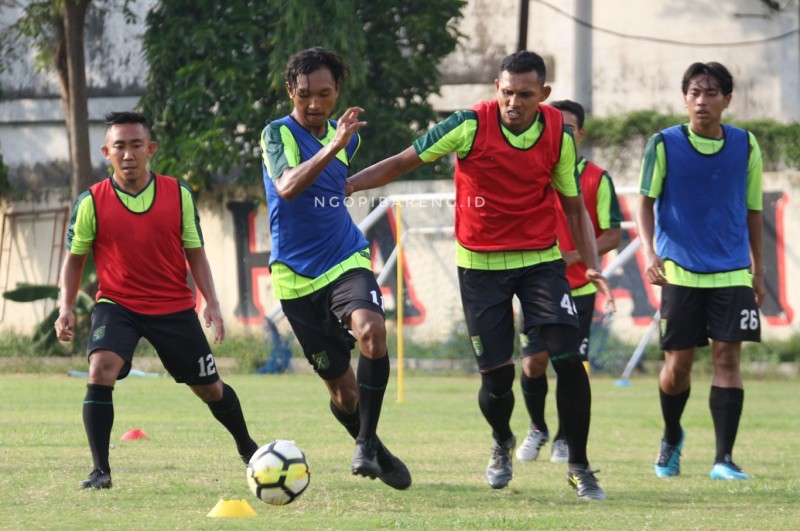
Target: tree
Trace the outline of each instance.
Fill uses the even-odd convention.
[[[339,100],[342,107],[356,105],[366,108],[364,118],[370,123],[363,131],[364,142],[356,160],[356,170],[407,146],[436,116],[426,98],[438,90],[438,62],[455,48],[459,35],[455,28],[464,0],[355,0],[288,2],[277,0],[236,2],[230,5],[210,0],[164,0],[148,13],[144,41],[145,54],[150,67],[140,109],[153,120],[154,131],[160,144],[155,163],[160,171],[189,181],[195,189],[205,189],[217,183],[254,184],[262,180],[258,147],[264,120],[281,116],[290,110],[282,72],[291,54],[317,44],[338,51],[353,69]],[[441,165],[427,167],[414,172],[419,176],[443,171]]]
[[[90,185],[92,173],[88,129],[88,110],[84,44],[84,32],[87,13],[92,6],[92,0],[35,0],[26,4],[19,19],[0,35],[0,55],[8,60],[18,56],[16,48],[31,42],[36,50],[37,65],[42,69],[52,69],[58,74],[60,95],[65,114],[65,119],[68,137],[71,167],[70,184],[73,199]],[[133,16],[128,9],[129,0],[121,0],[122,8],[131,23]],[[119,3],[114,0],[100,0],[99,4]]]

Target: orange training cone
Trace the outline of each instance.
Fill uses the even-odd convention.
[[[220,499],[211,511],[207,515],[207,517],[243,517],[258,516],[255,511],[246,500],[226,500]]]
[[[121,440],[130,440],[145,439],[149,439],[149,437],[143,430],[139,429],[130,430],[125,432],[121,438]]]

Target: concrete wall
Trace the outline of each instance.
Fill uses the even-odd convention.
[[[10,179],[19,186],[26,188],[66,185],[69,173],[69,149],[63,107],[60,99],[57,76],[52,72],[38,71],[35,65],[35,50],[31,47],[24,51],[21,60],[10,63],[7,71],[0,73],[0,85],[3,95],[0,105],[0,150],[4,162],[10,169]],[[97,146],[91,153],[92,164],[100,169],[105,160],[99,148],[103,144],[104,127],[102,123],[104,115],[111,111],[132,110],[137,104],[144,90],[147,65],[142,54],[141,38],[144,31],[144,19],[149,8],[155,4],[155,0],[139,0],[130,6],[137,19],[137,24],[126,25],[122,12],[112,11],[102,18],[96,10],[89,10],[85,32],[90,145]],[[12,6],[4,6],[0,14],[0,29],[19,18],[21,1]]]
[[[264,317],[275,307],[267,266],[270,249],[267,214],[263,207],[253,203],[244,195],[205,195],[198,203],[208,253],[227,327],[231,333],[261,332]],[[452,233],[452,202],[435,196],[418,197],[402,206],[405,256],[404,264],[406,337],[417,342],[442,341],[464,327],[458,292]],[[792,243],[800,240],[800,210],[791,206],[800,196],[800,173],[779,173],[766,175],[764,248],[769,296],[762,309],[765,338],[784,338],[797,331],[800,305],[800,256]],[[0,258],[0,290],[12,289],[18,282],[54,283],[62,254],[61,240],[69,206],[61,194],[51,193],[29,201],[3,205],[3,237]],[[642,282],[640,257],[621,267],[611,278],[619,308],[613,324],[614,332],[635,342],[645,330],[658,304],[658,290]],[[359,194],[351,199],[351,211],[355,219],[362,220],[382,198],[393,194],[452,193],[452,181],[395,183],[372,195]],[[14,330],[28,332],[55,306],[53,302],[31,304],[1,301],[0,331]],[[396,218],[391,211],[365,231],[372,245],[375,273],[380,274],[394,247]],[[397,304],[396,270],[391,268],[383,288],[386,307],[393,315]],[[628,220],[632,210],[633,196],[622,196],[622,206]],[[623,247],[635,235],[629,230],[623,238]],[[389,327],[394,329],[395,321],[389,320]]]
[[[640,109],[652,109],[664,112],[683,112],[679,81],[685,69],[691,62],[717,60],[730,67],[737,86],[729,113],[740,119],[765,118],[786,121],[800,121],[800,36],[798,32],[800,1],[781,1],[782,11],[773,12],[756,0],[694,1],[655,0],[646,2],[623,0],[529,0],[527,47],[547,57],[554,99],[582,99],[599,117]],[[56,76],[35,70],[32,49],[0,75],[5,100],[0,101],[0,149],[13,181],[33,186],[66,184],[68,151]],[[517,48],[521,0],[468,0],[459,28],[464,37],[457,50],[441,62],[442,94],[431,99],[435,109],[445,113],[494,96],[493,82],[503,57]],[[138,23],[127,26],[121,13],[113,12],[103,18],[91,11],[86,28],[87,75],[89,86],[90,140],[93,147],[102,144],[102,117],[107,111],[133,109],[142,93],[147,66],[140,50],[146,12],[158,3],[154,0],[139,0],[131,5]],[[0,11],[0,28],[15,20],[21,8],[10,6]],[[99,167],[103,161],[99,149],[94,149],[91,160]],[[582,78],[591,80],[591,87],[579,86]],[[579,31],[584,31],[585,40],[577,40]]]
[[[686,1],[655,0],[644,2],[617,0],[529,0],[527,48],[543,55],[549,63],[553,99],[585,100],[587,87],[579,87],[581,79],[591,79],[591,101],[586,102],[596,116],[605,116],[643,109],[683,113],[680,83],[683,72],[693,62],[719,61],[730,69],[735,79],[735,95],[729,111],[740,119],[768,118],[783,121],[800,121],[800,35],[798,31],[800,8],[796,0],[781,3],[782,11],[771,11],[761,2],[752,0]],[[503,56],[517,49],[520,0],[468,0],[460,28],[468,39],[440,65],[444,84],[441,97],[433,100],[437,109],[448,110],[470,106],[477,99],[492,97],[492,84]],[[577,39],[582,30],[586,39]]]

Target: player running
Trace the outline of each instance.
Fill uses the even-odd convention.
[[[540,338],[521,335],[522,370],[520,376],[520,383],[525,404],[531,419],[531,425],[527,435],[516,451],[517,458],[522,461],[532,461],[537,459],[541,448],[550,438],[545,416],[545,400],[548,390],[546,371],[548,359]],[[621,217],[619,205],[612,179],[606,171],[580,156],[577,165],[581,193],[593,227],[597,250],[601,256],[618,247],[621,239]],[[591,325],[594,312],[596,288],[586,277],[586,264],[582,261],[570,234],[563,208],[558,201],[557,229],[559,248],[567,265],[566,273],[578,316],[580,336],[580,350],[584,365],[589,371],[589,353]],[[579,103],[569,100],[559,100],[550,105],[561,111],[565,127],[571,131],[577,146],[585,136],[584,122],[585,118],[584,109]],[[551,462],[569,462],[568,445],[560,424],[552,444]]]

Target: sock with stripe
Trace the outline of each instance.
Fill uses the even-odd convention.
[[[114,410],[112,396],[113,387],[96,384],[87,384],[87,389],[83,404],[83,421],[93,459],[94,469],[99,469],[106,473],[110,473],[109,450],[110,436],[114,420]]]

